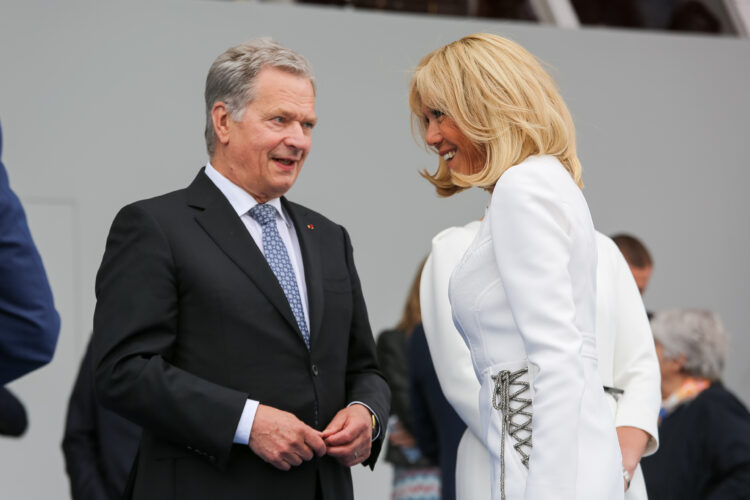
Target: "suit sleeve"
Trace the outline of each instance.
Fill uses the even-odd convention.
[[[431,253],[426,262],[420,283],[420,300],[424,330],[439,381],[446,398],[476,437],[482,436],[478,403],[480,384],[474,372],[470,352],[454,325],[452,318],[448,289],[451,274],[474,237],[475,233],[453,227],[449,232],[444,232],[434,238]]]
[[[0,160],[0,387],[5,384],[49,362],[54,354],[60,327],[60,319],[54,307],[53,297],[41,259],[32,239],[22,205],[10,186],[5,168]],[[0,154],[2,141],[0,134]]]
[[[616,268],[614,277],[617,296],[615,300],[616,316],[615,352],[613,366],[615,387],[623,389],[625,393],[617,400],[615,423],[617,427],[626,426],[639,428],[648,433],[650,437],[644,456],[651,455],[658,447],[658,431],[657,427],[658,415],[661,403],[660,382],[660,371],[652,334],[642,299],[625,259],[611,240],[609,240]]]
[[[107,499],[108,495],[102,475],[102,470],[99,465],[97,422],[97,406],[95,398],[93,382],[93,368],[91,362],[91,349],[89,345],[80,367],[78,375],[69,401],[63,441],[62,445],[67,471],[69,477],[72,497],[76,500],[88,500]]]
[[[360,401],[366,404],[375,414],[381,427],[379,437],[373,442],[370,456],[363,464],[372,468],[377,460],[385,435],[385,426],[388,420],[391,394],[386,381],[380,372],[377,360],[375,344],[371,329],[359,278],[354,264],[352,247],[348,233],[342,228],[344,239],[348,272],[351,280],[353,307],[353,312],[349,335],[348,359],[346,377],[347,397],[348,401]]]
[[[201,378],[170,363],[171,354],[178,339],[178,303],[177,276],[168,240],[155,218],[140,205],[130,205],[120,211],[113,222],[102,263],[96,279],[97,302],[94,316],[93,359],[96,372],[96,391],[101,404],[143,427],[175,443],[196,451],[218,465],[224,465],[229,457],[234,435],[247,395]]]
[[[578,455],[577,437],[584,386],[584,370],[581,355],[583,336],[575,324],[576,307],[574,303],[572,279],[568,269],[572,244],[569,229],[571,222],[570,208],[561,200],[552,181],[534,173],[526,173],[526,167],[515,167],[506,172],[495,187],[490,207],[489,222],[496,260],[509,305],[525,346],[529,364],[537,370],[533,383],[534,396],[532,425],[533,441],[525,498],[575,498]]]

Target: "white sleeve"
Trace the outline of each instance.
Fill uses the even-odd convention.
[[[420,287],[420,300],[423,325],[430,352],[441,388],[446,398],[469,428],[478,437],[482,435],[478,405],[480,385],[474,372],[470,352],[453,323],[448,293],[448,287],[451,274],[473,239],[476,233],[462,228],[452,228],[450,234],[442,233],[433,240],[432,251],[426,262],[422,275]]]
[[[657,422],[661,403],[660,382],[660,371],[649,323],[642,299],[627,263],[615,245],[611,243],[614,252],[613,261],[616,267],[614,279],[616,294],[615,305],[616,315],[616,329],[613,366],[615,387],[623,389],[625,393],[618,399],[615,420],[616,427],[627,426],[639,428],[648,433],[650,437],[644,456],[654,453],[658,447],[658,437]]]
[[[554,183],[550,180],[510,169],[496,186],[490,207],[490,226],[496,260],[509,305],[523,341],[530,365],[535,369],[532,424],[533,440],[525,498],[574,498],[576,489],[579,421],[584,387],[584,370],[581,355],[583,334],[575,325],[576,310],[571,276],[568,269],[572,243],[570,235],[571,208],[561,200]]]
[[[235,444],[249,445],[249,440],[254,420],[259,404],[259,402],[255,400],[247,399],[239,420],[233,441]]]

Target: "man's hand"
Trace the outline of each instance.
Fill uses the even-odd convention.
[[[370,411],[364,406],[360,404],[354,404],[339,411],[328,425],[321,435],[327,447],[327,454],[335,458],[343,465],[349,467],[364,462],[369,456],[371,451],[372,431],[372,423]]]
[[[316,455],[321,456],[326,454],[326,445],[320,432],[305,424],[292,414],[269,406],[259,404],[255,416],[249,440],[249,447],[265,461],[282,470],[288,470],[293,466],[299,465],[304,461],[310,460]]]

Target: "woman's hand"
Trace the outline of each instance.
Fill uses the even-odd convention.
[[[641,429],[634,427],[622,426],[616,428],[619,443],[622,456],[622,462],[624,470],[630,479],[634,476],[635,470],[642,456],[646,449],[649,439],[649,434]],[[625,479],[625,490],[629,485],[629,481]]]

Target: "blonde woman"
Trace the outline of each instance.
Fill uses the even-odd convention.
[[[449,293],[455,325],[470,349],[474,371],[480,383],[479,407],[481,438],[492,456],[492,499],[539,499],[614,500],[623,498],[624,487],[618,442],[597,369],[595,337],[596,277],[596,245],[593,225],[581,188],[581,166],[576,154],[574,124],[551,78],[531,54],[514,42],[491,34],[473,34],[426,55],[415,70],[410,89],[410,108],[424,140],[440,157],[436,174],[423,173],[445,197],[472,186],[492,191],[491,202],[475,238],[452,274]]]

